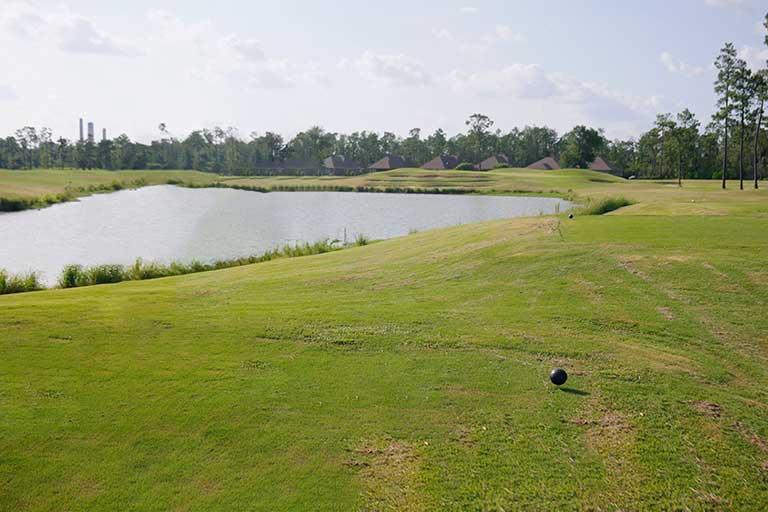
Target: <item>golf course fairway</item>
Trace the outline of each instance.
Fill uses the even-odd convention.
[[[330,253],[155,280],[0,296],[0,510],[635,510],[766,510],[768,496],[768,192],[718,189],[717,182],[628,182],[595,173],[496,171],[489,173],[459,173],[451,186],[462,186],[461,179],[492,180],[488,192],[527,190],[586,198],[625,197],[636,203],[605,215],[562,215],[497,221],[429,231]],[[446,173],[392,172],[334,181],[390,180],[404,186],[441,186]],[[554,367],[567,369],[569,380],[561,389],[548,382]]]

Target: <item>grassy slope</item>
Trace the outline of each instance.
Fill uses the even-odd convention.
[[[766,192],[717,191],[713,182],[686,187],[682,192],[662,184],[562,183],[586,195],[628,195],[645,202],[603,217],[515,219],[432,231],[340,252],[161,280],[0,297],[0,510],[72,509],[347,509],[361,507],[404,509],[594,508],[609,509],[667,508],[763,510],[768,502],[768,317]],[[547,371],[558,364],[573,374],[564,391],[547,384]],[[665,215],[645,215],[654,201]],[[693,207],[713,216],[687,216]]]
[[[220,179],[217,175],[193,171],[110,171],[94,170],[90,171],[78,170],[44,170],[18,171],[0,170],[0,197],[12,198],[33,199],[48,195],[54,195],[64,193],[69,189],[75,189],[81,187],[108,185],[114,182],[119,182],[127,186],[138,180],[143,180],[150,185],[167,183],[168,179],[182,180],[189,183],[202,184],[212,183]]]

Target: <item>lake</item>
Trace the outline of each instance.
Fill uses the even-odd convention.
[[[206,261],[258,254],[285,244],[333,239],[353,241],[358,233],[373,240],[401,236],[413,231],[505,218],[555,213],[558,209],[565,211],[572,204],[561,199],[538,197],[325,192],[286,192],[260,193],[227,189],[190,189],[164,185],[91,196],[43,209],[0,214],[0,267],[12,272],[38,270],[44,283],[53,285],[64,265],[74,263],[88,265],[109,263],[132,264],[138,256],[148,261],[195,260]]]

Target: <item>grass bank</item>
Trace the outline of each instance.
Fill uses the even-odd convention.
[[[0,170],[0,211],[17,211],[35,208],[41,208],[62,202],[71,201],[83,196],[151,185],[165,184],[169,182],[181,182],[193,185],[211,184],[221,181],[222,177],[212,174],[193,171],[116,171],[90,170],[41,170],[19,171]]]
[[[173,262],[166,264],[155,262],[146,262],[139,258],[130,266],[111,264],[86,267],[75,264],[69,265],[64,268],[58,280],[58,288],[72,288],[105,284],[112,284],[125,281],[137,281],[197,273],[265,262],[280,258],[289,258],[322,254],[355,246],[369,245],[369,239],[359,234],[353,243],[341,245],[339,241],[324,240],[319,242],[288,245],[256,255],[205,262],[193,261],[189,263]]]
[[[260,264],[161,279],[0,297],[0,510],[96,509],[457,510],[571,509],[761,510],[768,501],[768,316],[768,237],[765,192],[719,191],[705,183],[679,189],[662,184],[596,184],[582,186],[589,197],[623,197],[638,202],[605,215],[504,220],[436,230],[313,257],[278,259]],[[567,368],[571,377],[562,390],[549,385],[546,375],[554,366]]]
[[[106,264],[91,266],[84,266],[76,264],[67,265],[62,271],[58,279],[58,288],[73,288],[117,283],[125,281],[137,281],[197,273],[265,262],[280,258],[289,258],[322,254],[351,247],[368,245],[371,241],[363,235],[357,235],[354,241],[343,246],[339,241],[324,240],[319,242],[287,245],[256,255],[205,262],[193,261],[188,263],[180,262],[173,262],[166,264],[155,262],[148,262],[138,258],[133,265]],[[12,274],[0,268],[0,295],[38,291],[46,289],[35,272]]]

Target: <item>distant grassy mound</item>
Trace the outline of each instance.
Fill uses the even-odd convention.
[[[93,170],[37,170],[0,170],[0,211],[12,211],[45,206],[73,199],[77,197],[99,192],[108,192],[128,188],[169,183],[212,184],[222,180],[219,175],[194,171],[115,171]]]
[[[578,170],[538,175],[514,170],[482,173],[515,188],[536,183],[543,189],[574,189],[592,198],[624,196],[640,202],[606,215],[505,220],[430,231],[349,250],[178,277],[0,297],[0,510],[180,509],[373,510],[561,509],[760,510],[768,500],[768,237],[765,192],[718,191],[707,183],[670,188],[663,184],[603,183]],[[423,171],[395,171],[363,178],[433,183],[444,178],[420,176]],[[561,390],[546,379],[552,367],[566,367],[571,377]]]

